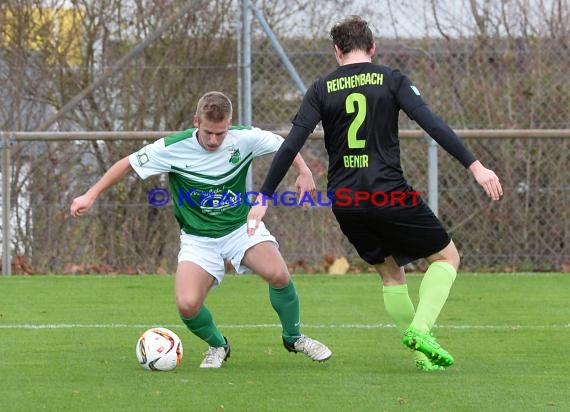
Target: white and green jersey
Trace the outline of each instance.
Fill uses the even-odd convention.
[[[130,165],[142,179],[162,173],[168,173],[171,198],[173,202],[175,216],[183,232],[194,235],[216,238],[227,235],[244,224],[250,207],[246,201],[246,177],[253,158],[276,152],[283,141],[282,137],[271,132],[252,127],[232,126],[228,132],[221,146],[215,152],[210,152],[201,147],[197,140],[195,128],[175,133],[160,139],[129,156]]]

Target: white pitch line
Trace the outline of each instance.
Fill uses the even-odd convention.
[[[164,324],[160,325],[138,324],[63,324],[0,324],[0,329],[14,329],[31,330],[54,329],[115,329],[122,328],[145,329],[152,327],[183,328],[182,324]],[[570,322],[569,324],[539,325],[437,325],[434,327],[438,329],[491,330],[537,330],[541,329],[545,330],[565,328],[570,328]],[[394,324],[323,324],[319,325],[303,324],[302,328],[323,329],[377,329],[394,328]],[[273,328],[280,328],[281,324],[242,324],[240,325],[218,325],[222,329],[250,329]]]

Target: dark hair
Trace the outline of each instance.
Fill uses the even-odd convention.
[[[372,32],[368,25],[368,23],[359,16],[354,15],[348,17],[337,23],[331,28],[330,35],[334,45],[336,45],[344,55],[345,54],[355,50],[362,50],[368,52],[373,47],[374,41]]]
[[[220,92],[212,91],[203,95],[199,100],[197,105],[196,116],[200,119],[205,119],[214,122],[220,122],[232,116],[232,105],[231,101],[227,96]]]

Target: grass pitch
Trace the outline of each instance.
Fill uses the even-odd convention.
[[[317,364],[300,355],[290,354],[282,348],[277,318],[270,306],[266,284],[257,276],[227,276],[221,287],[212,291],[207,302],[219,326],[232,343],[232,356],[220,370],[201,370],[198,366],[207,345],[189,333],[178,318],[174,302],[173,279],[169,276],[44,276],[0,278],[0,410],[7,411],[381,411],[570,411],[570,305],[568,297],[570,274],[464,274],[460,273],[435,330],[439,342],[454,355],[457,363],[444,372],[424,373],[415,369],[412,355],[402,344],[383,307],[381,285],[376,275],[294,275],[301,301],[303,333],[327,343],[334,355],[327,363]],[[140,333],[152,326],[163,326],[173,329],[183,340],[184,356],[181,365],[173,372],[147,372],[138,365],[134,348]],[[415,298],[421,277],[409,276],[410,291]]]

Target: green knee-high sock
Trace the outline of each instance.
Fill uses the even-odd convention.
[[[220,347],[225,346],[226,342],[221,332],[214,323],[211,313],[205,305],[202,305],[198,313],[193,318],[185,318],[181,316],[181,319],[191,332],[206,342],[212,347]]]
[[[270,285],[269,288],[269,295],[271,304],[278,315],[282,325],[283,331],[282,333],[284,338],[289,342],[294,341],[300,336],[300,308],[299,299],[294,285],[291,279],[288,285],[282,288],[275,288]]]
[[[401,335],[409,326],[414,318],[415,312],[414,306],[409,296],[407,284],[400,285],[384,286],[383,291],[384,305],[388,314],[395,323],[398,331]]]
[[[391,318],[394,322],[399,333],[403,334],[410,325],[414,318],[415,314],[415,309],[408,292],[407,284],[401,284],[403,285],[383,286],[383,295],[385,308]],[[414,350],[414,357],[418,360],[425,360],[428,358],[422,353]]]
[[[431,330],[437,319],[447,299],[456,276],[456,271],[453,266],[445,262],[434,262],[428,268],[420,285],[419,294],[419,302],[417,307],[416,314],[412,322],[411,326],[421,332],[427,332]]]

